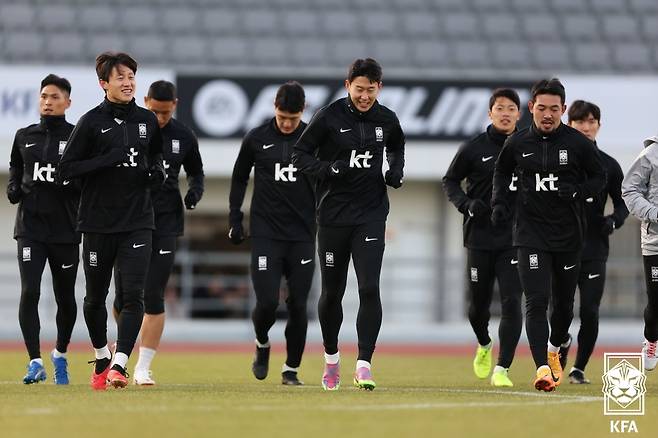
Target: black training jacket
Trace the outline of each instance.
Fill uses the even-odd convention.
[[[163,161],[167,177],[162,187],[152,191],[153,204],[155,217],[155,229],[154,234],[160,236],[179,236],[183,234],[184,228],[184,209],[179,187],[179,177],[181,166],[185,169],[188,183],[188,192],[194,192],[200,200],[204,191],[204,178],[203,165],[199,150],[198,140],[193,132],[186,126],[172,117],[169,122],[161,130],[163,141]]]
[[[70,137],[60,162],[56,179],[60,181],[81,178],[82,188],[78,217],[78,230],[82,232],[101,233],[117,233],[143,229],[154,229],[154,217],[148,173],[164,173],[162,158],[162,136],[156,117],[152,112],[135,104],[134,100],[129,104],[123,105],[112,103],[105,99],[102,103],[81,117]]]
[[[231,226],[242,221],[243,216],[241,209],[243,203],[251,169],[254,168],[254,186],[250,209],[250,236],[291,241],[315,241],[315,205],[314,178],[300,172],[291,162],[293,146],[307,125],[303,121],[293,133],[285,135],[279,131],[274,118],[266,123],[251,130],[244,138],[233,170],[229,201],[230,205],[230,219]]]
[[[493,227],[490,218],[490,212],[476,218],[468,209],[468,205],[471,200],[480,199],[486,206],[490,206],[493,181],[493,175],[496,160],[508,136],[498,131],[490,124],[485,131],[461,145],[450,165],[443,179],[444,190],[449,199],[463,215],[463,232],[464,246],[470,249],[483,250],[500,250],[512,247],[512,232],[511,221],[499,227]],[[515,177],[513,176],[509,187],[515,194],[516,188]],[[462,189],[461,182],[466,179],[466,192]]]
[[[509,182],[513,173],[519,178],[513,227],[513,245],[517,247],[528,247],[548,251],[562,252],[582,250],[586,228],[584,200],[602,191],[606,182],[606,173],[596,146],[580,132],[561,123],[558,128],[549,135],[543,135],[533,126],[520,131],[509,137],[497,160],[494,173],[492,205],[503,204],[510,207]],[[577,187],[578,196],[564,198],[557,195],[561,184],[572,184]]]
[[[614,221],[614,228],[617,229],[621,227],[629,214],[627,207],[621,196],[621,186],[624,176],[622,169],[615,159],[603,151],[599,149],[599,153],[607,172],[607,183],[603,191],[596,195],[585,200],[585,207],[588,226],[585,242],[582,255],[582,260],[607,260],[609,252],[609,235],[602,233],[602,228],[605,221],[605,208],[608,196],[612,201],[614,211],[611,215]]]
[[[56,185],[54,177],[59,160],[74,126],[66,121],[64,116],[42,116],[39,124],[34,124],[17,131],[11,151],[8,190],[20,190],[20,201],[17,211],[13,238],[27,238],[46,243],[67,244],[80,242],[80,234],[76,230],[76,217],[80,195],[80,189],[78,184],[66,180],[66,185]]]
[[[363,113],[354,108],[349,96],[338,100],[320,109],[314,116],[296,144],[292,162],[302,171],[317,176],[318,222],[320,226],[349,226],[372,222],[385,221],[389,211],[389,201],[382,171],[383,159],[385,153],[391,171],[403,177],[405,138],[398,119],[394,112],[376,102],[369,111]],[[346,174],[340,179],[328,177],[327,173],[332,163],[339,160],[349,164]]]

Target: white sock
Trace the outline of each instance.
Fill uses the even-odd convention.
[[[98,359],[109,359],[111,358],[111,354],[109,349],[107,345],[99,349],[94,349],[95,353],[95,358]]]
[[[62,357],[66,358],[66,353],[62,353],[57,350],[58,349],[53,349],[52,352],[52,356],[55,358],[62,358]]]
[[[117,352],[115,355],[113,360],[111,366],[118,365],[125,369],[129,357],[125,353]]]
[[[567,341],[560,345],[560,347],[564,348],[568,348],[570,345],[572,341],[572,339],[570,336],[567,340]]]
[[[289,367],[288,365],[284,363],[282,367],[282,372],[292,372],[297,373],[299,369],[298,367],[296,368]]]
[[[356,370],[358,370],[360,368],[364,367],[370,370],[371,369],[371,365],[370,362],[362,360],[357,360],[356,365]]]
[[[138,360],[135,366],[135,369],[146,370],[150,370],[151,363],[156,353],[157,350],[144,347],[139,347],[139,355]]]
[[[548,344],[548,352],[551,353],[558,353],[560,349],[560,347],[558,346],[553,346],[549,341]]]
[[[270,343],[269,341],[263,344],[261,344],[256,338],[255,342],[257,347],[262,349],[263,348],[270,348]]]
[[[493,373],[496,373],[507,372],[508,369],[498,365],[497,364],[494,368]]]
[[[584,371],[576,368],[574,367],[572,367],[569,374],[570,374],[575,371],[578,371],[584,374]]]
[[[339,352],[338,352],[334,354],[330,354],[324,353],[325,361],[328,364],[335,364],[339,363],[340,357],[340,356]]]
[[[33,359],[29,362],[32,363],[34,362],[39,364],[42,366],[43,366],[43,362],[42,358],[36,358],[34,359]]]
[[[538,372],[539,370],[544,368],[548,368],[549,372],[550,371],[550,367],[547,365],[543,365],[538,368],[537,369]]]

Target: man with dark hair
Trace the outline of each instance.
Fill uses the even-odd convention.
[[[609,250],[609,235],[622,226],[629,212],[621,196],[621,186],[624,175],[619,164],[613,157],[598,149],[608,177],[604,190],[593,196],[585,199],[585,208],[587,223],[587,232],[582,253],[578,285],[580,296],[580,327],[578,335],[578,349],[575,363],[569,373],[569,382],[576,384],[587,384],[591,381],[585,377],[584,371],[594,348],[598,334],[599,308],[605,284],[606,266]],[[568,109],[568,124],[582,133],[595,144],[600,125],[601,113],[599,107],[591,102],[576,99]],[[559,352],[562,369],[566,366],[568,353],[571,342],[571,334]],[[612,201],[614,209],[613,214],[605,215],[605,207],[609,196]]]
[[[294,145],[306,126],[301,120],[305,104],[305,92],[298,82],[290,81],[280,87],[274,101],[275,117],[247,133],[242,143],[233,171],[230,195],[230,228],[228,236],[232,243],[239,245],[244,239],[242,206],[251,169],[255,168],[253,197],[251,203],[250,223],[252,248],[251,255],[251,275],[256,298],[256,304],[252,316],[256,337],[256,351],[251,371],[258,380],[267,378],[269,366],[270,345],[268,333],[275,321],[280,292],[281,276],[285,276],[288,286],[288,295],[286,299],[288,318],[285,334],[287,347],[287,359],[282,368],[282,384],[287,385],[301,385],[298,374],[304,348],[308,323],[307,312],[307,301],[312,281],[315,263],[315,227],[314,212],[315,198],[313,178],[299,173],[290,160]]]
[[[578,131],[561,123],[561,117],[566,109],[564,88],[558,79],[538,81],[531,89],[532,98],[528,105],[533,121],[532,126],[509,136],[497,160],[494,173],[491,218],[493,225],[497,226],[510,220],[514,203],[513,244],[517,249],[518,269],[522,287],[526,296],[526,331],[536,368],[535,389],[549,392],[562,382],[562,370],[559,359],[559,347],[568,337],[568,329],[573,317],[573,302],[586,226],[584,200],[601,192],[605,184],[605,171],[595,145]],[[518,191],[515,201],[510,197],[509,181],[514,173],[518,178]],[[552,303],[550,342],[546,313],[550,299]]]
[[[95,352],[95,364],[91,379],[92,389],[105,390],[108,383],[117,388],[125,387],[128,382],[125,368],[141,326],[144,310],[144,287],[150,258],[154,218],[151,189],[161,186],[166,176],[162,160],[162,137],[156,116],[151,111],[137,106],[134,99],[137,62],[127,54],[106,52],[96,58],[96,69],[100,85],[106,93],[104,101],[81,117],[70,137],[60,162],[57,177],[59,181],[75,178],[82,178],[82,190],[78,214],[78,231],[83,232],[83,259],[86,281],[86,295],[84,301],[84,315]],[[105,302],[114,265],[121,304],[121,311],[118,318],[118,335],[116,353],[113,358],[107,344],[107,314]]]
[[[162,80],[152,83],[144,100],[145,106],[155,114],[163,137],[163,151],[164,165],[167,175],[164,185],[153,189],[151,193],[155,217],[155,229],[152,236],[151,257],[144,292],[144,316],[141,329],[139,357],[134,369],[133,380],[136,385],[155,385],[150,368],[161,339],[165,322],[164,292],[173,266],[177,237],[183,235],[184,227],[183,203],[188,210],[194,209],[202,197],[204,190],[204,178],[203,165],[196,136],[190,129],[173,117],[178,101],[174,84],[167,81]],[[185,169],[188,183],[188,190],[183,201],[179,187],[179,174],[182,165]],[[121,312],[122,282],[115,281],[117,292],[115,296],[114,308],[117,315]],[[117,278],[120,272],[115,272]]]
[[[340,384],[340,373],[338,335],[343,318],[342,299],[345,292],[349,262],[351,256],[358,281],[360,305],[357,318],[358,354],[354,384],[360,388],[371,390],[376,386],[371,373],[371,362],[382,321],[382,310],[379,282],[385,243],[385,226],[389,208],[387,185],[397,189],[402,186],[405,138],[396,114],[376,101],[382,86],[382,68],[376,60],[369,58],[355,60],[349,68],[345,84],[348,95],[324,107],[317,112],[295,146],[292,163],[303,172],[318,177],[317,192],[318,246],[322,277],[322,290],[318,308],[325,352],[325,366],[322,382],[324,390],[337,390]],[[389,169],[382,175],[384,154],[387,158]]]
[[[71,85],[67,79],[50,74],[41,81],[39,107],[41,118],[40,123],[30,125],[17,131],[11,151],[7,197],[12,204],[18,204],[14,232],[18,248],[18,261],[21,280],[21,295],[19,307],[19,322],[30,360],[23,383],[30,384],[46,380],[46,374],[40,352],[40,325],[38,309],[42,275],[47,260],[51,269],[54,296],[57,304],[57,343],[50,355],[54,368],[54,380],[56,384],[69,384],[69,377],[66,353],[76,318],[75,284],[79,255],[80,234],[75,230],[75,218],[80,193],[78,184],[55,185],[53,175],[73,127],[65,118],[65,112],[70,106]]]
[[[469,319],[478,341],[473,367],[476,377],[485,379],[491,370],[493,341],[489,335],[488,327],[494,280],[498,279],[502,310],[499,331],[500,348],[497,364],[491,377],[491,385],[499,387],[512,387],[513,384],[508,375],[522,328],[521,301],[522,292],[517,269],[516,251],[512,246],[512,236],[511,223],[507,222],[497,229],[493,227],[490,220],[490,207],[493,174],[495,162],[507,137],[516,131],[516,125],[520,117],[520,98],[514,89],[500,88],[493,91],[489,104],[489,117],[492,122],[483,133],[464,143],[457,152],[443,179],[443,185],[448,198],[464,216],[464,245],[467,249],[467,260],[470,297]],[[510,190],[516,191],[515,176],[510,181]],[[466,178],[466,194],[460,184]]]

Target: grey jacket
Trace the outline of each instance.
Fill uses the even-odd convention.
[[[643,256],[658,255],[658,136],[648,138],[644,142],[644,149],[635,160],[626,174],[622,184],[622,197],[632,215],[636,217],[642,221],[641,230],[641,244]]]

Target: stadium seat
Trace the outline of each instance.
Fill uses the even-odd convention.
[[[479,39],[479,23],[477,18],[474,14],[458,13],[447,13],[441,15],[442,24],[441,28],[442,32],[447,38],[461,40],[475,40]]]
[[[486,68],[491,68],[492,66],[489,49],[486,45],[479,42],[458,42],[453,45],[455,63],[458,67],[465,68],[481,69]]]
[[[97,33],[95,34],[90,34],[86,40],[85,54],[78,60],[81,62],[88,63],[93,61],[97,55],[107,50],[114,51],[128,51],[128,45],[124,37],[116,33]]]
[[[398,67],[403,68],[409,68],[411,60],[409,48],[409,44],[403,40],[397,39],[378,39],[373,41],[372,45],[374,57],[384,66],[388,68]]]
[[[177,63],[184,64],[194,64],[199,65],[207,63],[207,56],[208,52],[207,45],[207,39],[199,36],[178,36],[171,39],[170,47],[167,49],[171,52],[172,60]]]
[[[581,44],[577,44],[572,47],[573,56],[572,58],[577,68],[583,71],[609,70],[611,66],[610,61],[610,51],[608,46],[604,43],[592,42],[593,43]]]
[[[116,30],[117,24],[120,29],[128,31],[139,33],[141,32],[152,33],[160,31],[161,16],[164,12],[164,10],[160,10],[154,13],[153,8],[142,6],[134,6],[129,9],[126,14],[121,14],[121,19],[113,23],[113,26]]]
[[[577,14],[564,16],[562,22],[564,26],[564,34],[567,39],[576,42],[597,40],[600,38],[598,20],[594,17],[586,14],[578,15]]]
[[[495,13],[497,14],[486,15],[482,17],[481,21],[482,25],[481,28],[485,38],[490,37],[513,38],[518,38],[521,34],[519,24],[515,16],[511,14],[507,14]]]
[[[631,10],[635,11],[637,13],[642,14],[648,12],[658,13],[658,3],[654,0],[629,0],[629,5]]]
[[[550,0],[552,10],[557,13],[562,14],[567,14],[575,12],[580,13],[586,13],[589,9],[589,5],[587,0]]]
[[[317,36],[320,25],[320,19],[319,15],[307,10],[294,10],[283,14],[281,16],[283,24],[282,28],[284,32],[294,38],[312,36]]]
[[[171,53],[167,40],[160,34],[155,33],[153,34],[140,34],[138,38],[129,38],[129,53],[134,56],[137,61],[143,63],[149,63],[157,65],[165,65],[169,64],[169,56]]]
[[[44,52],[48,60],[55,62],[67,62],[76,61],[80,58],[80,54],[83,53],[84,45],[84,41],[78,33],[62,32],[60,31],[49,36],[45,41],[45,50]]]
[[[364,39],[335,39],[333,44],[329,47],[330,61],[332,65],[341,66],[347,66],[356,58],[362,58],[374,55],[372,51],[372,45],[367,43]]]
[[[531,59],[536,69],[549,74],[556,74],[573,69],[569,47],[566,43],[556,43],[546,44],[541,41],[535,41],[531,46]]]
[[[412,59],[414,60],[415,64],[423,68],[448,68],[452,66],[452,57],[450,53],[449,46],[445,43],[435,40],[428,41],[418,41],[411,45]]]
[[[603,35],[609,42],[628,41],[635,41],[639,39],[641,35],[640,34],[639,23],[635,18],[629,15],[608,15],[601,17],[602,25],[601,27]]]
[[[6,34],[4,49],[5,56],[10,60],[15,61],[28,62],[40,59],[43,59],[43,37],[37,33],[31,32],[22,32],[17,31]]]
[[[441,12],[455,11],[462,12],[467,12],[469,9],[468,5],[465,1],[461,0],[428,0],[429,4],[433,5],[436,8]]]
[[[250,55],[254,59],[251,61],[260,65],[271,66],[287,66],[289,63],[289,52],[286,41],[282,39],[269,37],[271,38],[257,38],[251,41],[250,48]]]
[[[182,34],[198,33],[199,17],[196,9],[191,8],[171,7],[162,10],[160,17],[161,17],[160,25],[164,32],[175,35]]]
[[[260,36],[267,35],[271,35],[273,36],[281,33],[281,25],[278,20],[278,15],[275,11],[268,9],[254,9],[254,10],[243,11],[243,26],[242,33],[246,35]]]
[[[327,45],[328,47],[329,42],[323,39],[305,39],[293,39],[291,43],[290,42],[292,48],[291,53],[293,56],[292,62],[297,66],[304,67],[324,67],[329,63]]]
[[[561,29],[558,20],[553,16],[549,14],[543,15],[531,14],[521,15],[519,20],[521,25],[520,27],[522,34],[529,40],[552,38],[559,37],[561,32]]]
[[[626,0],[594,0],[590,2],[591,7],[590,11],[595,12],[602,15],[609,15],[614,14],[625,13],[629,10],[627,9],[628,1]]]
[[[9,30],[29,30],[35,25],[35,16],[34,9],[28,4],[16,2],[17,3],[8,3],[0,5],[0,29]]]
[[[614,65],[620,70],[630,72],[628,73],[647,72],[652,71],[653,66],[651,50],[643,44],[623,43],[612,45],[612,57]]]
[[[360,27],[359,17],[352,12],[347,10],[330,10],[323,14],[321,18],[322,24],[320,28],[325,35],[340,37],[349,37],[356,36]]]
[[[242,31],[242,23],[240,14],[234,9],[213,9],[204,10],[201,16],[200,28],[204,33],[212,35],[225,35],[234,37]]]
[[[70,4],[62,3],[64,4],[54,5],[49,4],[38,7],[36,17],[36,24],[39,29],[43,30],[56,32],[65,30],[68,31],[74,30],[76,26],[77,16],[76,9]]]
[[[91,5],[86,7],[80,8],[77,23],[80,29],[91,32],[108,31],[116,31],[116,13],[115,9],[109,6],[101,5]]]
[[[248,64],[247,63],[248,44],[246,39],[237,37],[233,37],[229,38],[215,38],[209,41],[209,50],[210,60],[216,65],[224,66],[237,64],[242,65]]]
[[[532,61],[530,55],[530,51],[527,45],[520,42],[513,42],[515,43],[497,44],[492,44],[492,58],[494,67],[505,70],[512,69],[530,69],[532,66]]]
[[[473,9],[477,11],[489,13],[493,12],[497,13],[510,14],[512,11],[510,4],[507,0],[471,0]]]
[[[546,0],[510,0],[511,10],[521,13],[546,13],[548,9],[548,5]]]
[[[647,40],[652,41],[658,41],[658,14],[654,15],[646,15],[641,18],[641,29],[643,34]]]
[[[364,27],[365,34],[375,38],[396,36],[400,27],[397,16],[391,12],[380,11],[370,13],[364,16],[362,23]]]
[[[437,35],[439,28],[439,20],[435,14],[429,14],[418,12],[412,12],[410,13],[402,13],[401,17],[401,28],[403,35],[421,39],[431,38]]]

